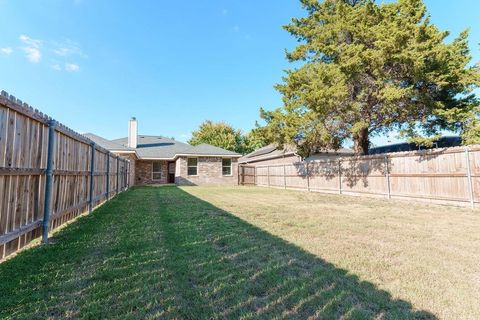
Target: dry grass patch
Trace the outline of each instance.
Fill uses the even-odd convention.
[[[390,293],[394,299],[402,299],[412,303],[414,308],[431,312],[441,319],[480,319],[480,211],[451,207],[421,204],[399,201],[388,201],[366,198],[300,192],[261,188],[188,188],[182,189],[270,233],[296,245],[322,259],[359,277],[360,281],[367,281]]]

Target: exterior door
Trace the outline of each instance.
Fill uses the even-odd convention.
[[[168,165],[168,183],[175,183],[175,175],[176,163],[174,162],[169,162]]]

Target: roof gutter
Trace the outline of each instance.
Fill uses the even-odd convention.
[[[239,158],[243,156],[241,155],[236,154],[234,155],[230,155],[208,154],[177,154],[176,157],[183,156],[188,156],[205,157],[224,157]]]
[[[136,154],[136,151],[132,150],[118,150],[110,149],[110,152],[115,153],[132,153]]]
[[[149,157],[139,157],[139,160],[150,160],[169,161],[174,161],[178,159],[180,157],[209,157],[228,158],[239,158],[242,156],[240,155],[224,155],[204,154],[178,154],[174,156],[176,157],[171,158],[167,158]]]

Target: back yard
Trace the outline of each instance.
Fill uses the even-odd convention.
[[[370,318],[391,319],[480,319],[480,212],[456,208],[348,197],[259,188],[171,187],[141,187],[123,193],[90,215],[81,218],[54,235],[51,245],[33,247],[0,265],[0,319],[84,318],[88,319],[109,318],[189,318],[194,319],[217,318],[333,318],[356,319]]]

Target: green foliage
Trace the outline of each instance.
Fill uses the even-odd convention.
[[[480,144],[480,117],[479,119],[480,111],[480,107],[477,106],[472,110],[470,115],[465,115],[465,119],[463,122],[463,130],[462,139],[463,143],[467,145],[472,144]]]
[[[341,146],[341,141],[330,134],[324,124],[315,116],[313,112],[298,113],[292,112],[288,113],[279,108],[272,111],[267,111],[262,108],[260,110],[260,116],[267,125],[256,129],[261,132],[265,142],[265,145],[274,143],[281,147],[288,145],[295,145],[298,154],[304,157],[306,157],[324,148],[337,149]]]
[[[275,110],[266,117],[268,132],[272,129],[276,140],[281,144],[286,142],[295,143],[305,155],[316,149],[339,146],[347,139],[354,140],[354,150],[359,154],[367,153],[371,137],[394,130],[401,130],[416,139],[420,136],[434,136],[445,129],[461,132],[468,142],[478,140],[478,100],[473,92],[480,82],[479,69],[469,66],[471,58],[468,47],[468,31],[464,31],[451,43],[444,42],[449,32],[443,32],[430,22],[425,6],[421,0],[401,0],[390,3],[377,4],[372,0],[326,0],[322,2],[315,0],[300,0],[308,14],[302,18],[295,18],[284,28],[301,43],[292,51],[286,54],[290,62],[303,63],[300,67],[287,71],[282,83],[275,87],[283,96],[284,107],[280,110]]]
[[[262,128],[258,126],[257,127],[253,129],[248,133],[243,136],[243,150],[245,154],[247,154],[265,146],[269,144],[271,142],[265,137],[263,128]]]
[[[219,147],[228,150],[240,153],[243,153],[243,139],[241,131],[235,129],[231,126],[224,122],[220,122],[216,123],[209,120],[207,120],[200,125],[199,129],[193,132],[191,138],[188,143],[195,146],[204,143]]]
[[[270,140],[266,139],[263,128],[257,127],[247,134],[244,135],[241,131],[224,122],[219,122],[217,123],[207,120],[200,125],[199,129],[192,133],[192,138],[187,142],[192,145],[198,145],[204,143],[222,148],[242,154],[247,154],[270,143]]]

